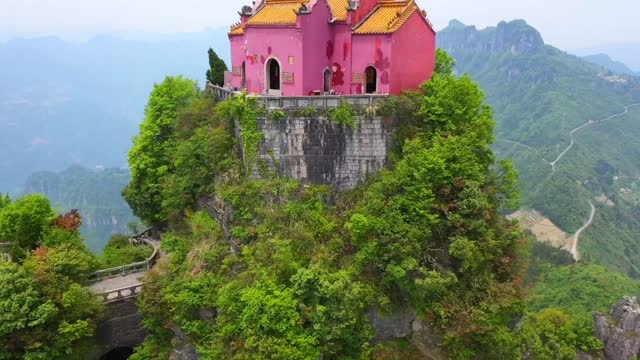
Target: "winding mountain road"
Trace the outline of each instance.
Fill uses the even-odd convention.
[[[592,201],[588,201],[591,208],[591,212],[589,217],[586,223],[573,235],[572,242],[571,250],[570,251],[576,261],[580,260],[580,256],[578,251],[579,239],[582,233],[590,227],[593,223],[595,216],[596,212],[596,208]]]
[[[620,113],[615,114],[599,120],[591,120],[577,127],[570,131],[570,144],[566,147],[564,151],[560,153],[558,157],[553,161],[548,163],[552,166],[552,171],[555,171],[556,164],[568,153],[575,144],[575,133],[582,129],[591,125],[600,123],[605,122],[624,115],[628,113],[630,108],[640,105],[640,103],[635,103],[624,107],[624,111]]]
[[[497,142],[503,142],[518,145],[518,146],[526,148],[530,150],[535,151],[537,152],[538,150],[532,147],[522,143],[516,141],[505,139],[496,139]]]

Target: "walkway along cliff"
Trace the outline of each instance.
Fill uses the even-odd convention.
[[[153,252],[147,260],[114,268],[97,271],[90,276],[90,289],[107,304],[107,309],[105,317],[98,325],[96,332],[96,339],[100,348],[96,359],[112,352],[126,352],[131,350],[142,343],[148,334],[142,323],[142,317],[137,308],[137,296],[141,293],[143,286],[143,276],[155,265],[162,255],[159,248],[159,241],[154,239],[151,229],[130,237],[130,241],[133,245],[142,246],[148,246],[153,248]]]

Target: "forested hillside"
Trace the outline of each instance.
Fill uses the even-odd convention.
[[[579,249],[583,259],[594,261],[635,277],[639,276],[640,256],[640,210],[638,199],[640,189],[636,180],[640,177],[640,106],[632,106],[640,102],[640,81],[633,77],[616,74],[545,44],[539,33],[520,19],[482,30],[454,21],[438,34],[439,47],[447,50],[456,60],[458,73],[468,73],[481,84],[488,97],[487,102],[494,108],[496,123],[496,141],[494,148],[499,157],[514,158],[520,172],[523,206],[540,211],[566,232],[572,234],[585,224],[590,214],[589,200],[597,207],[594,223],[580,237]]]
[[[24,186],[24,193],[40,193],[46,195],[51,201],[54,207],[61,211],[68,211],[72,209],[78,209],[82,215],[84,220],[80,230],[90,249],[95,252],[101,252],[111,236],[115,234],[129,234],[131,230],[129,224],[141,227],[138,220],[122,197],[121,192],[131,179],[128,169],[104,169],[92,170],[76,166],[61,172],[39,172],[31,175],[27,180]]]
[[[139,305],[151,334],[132,359],[164,359],[178,352],[194,352],[212,359],[520,359],[525,353],[528,358],[575,358],[578,352],[598,352],[602,345],[591,335],[591,323],[585,318],[584,308],[547,309],[548,304],[562,308],[563,300],[556,285],[536,290],[540,300],[526,307],[524,285],[565,263],[566,254],[537,250],[514,223],[505,219],[499,211],[518,206],[517,174],[509,162],[497,160],[490,149],[494,127],[491,108],[484,104],[484,94],[470,78],[453,76],[451,59],[439,51],[437,73],[420,90],[390,99],[374,111],[398,118],[397,147],[389,167],[354,190],[343,192],[276,176],[255,157],[261,136],[257,129],[256,117],[267,116],[276,121],[315,112],[268,111],[253,98],[240,96],[219,103],[208,94],[200,94],[192,80],[170,77],[156,86],[149,99],[145,120],[128,156],[133,178],[123,194],[138,216],[164,230],[162,246],[169,260],[149,274]],[[372,112],[342,104],[344,126],[358,126],[357,118]],[[408,334],[384,334],[384,322],[399,318],[409,326]],[[586,286],[593,277],[589,271],[576,286]],[[241,142],[236,138],[234,123],[242,125]],[[592,304],[606,303],[608,299],[596,298]]]

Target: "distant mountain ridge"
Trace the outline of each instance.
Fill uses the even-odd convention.
[[[474,26],[468,26],[455,19],[450,21],[449,26],[438,33],[438,46],[449,51],[461,50],[499,53],[508,51],[514,54],[533,53],[539,51],[544,48],[545,44],[539,32],[530,26],[523,20],[516,20],[508,23],[504,21],[500,22],[496,27],[488,27],[480,31]]]
[[[523,190],[523,206],[541,212],[570,235],[585,225],[590,213],[589,200],[597,206],[595,221],[580,237],[579,249],[584,259],[600,263],[636,277],[640,276],[640,217],[640,180],[640,131],[640,107],[626,107],[640,102],[640,80],[632,76],[609,74],[600,66],[545,44],[539,32],[521,19],[480,30],[455,20],[438,34],[438,46],[449,52],[456,60],[458,73],[467,73],[485,89],[488,103],[494,108],[496,123],[496,141],[494,147],[499,156],[514,159],[521,174],[521,186]]]
[[[587,61],[594,64],[599,65],[608,70],[618,74],[631,75],[639,75],[632,70],[625,64],[621,62],[613,60],[609,55],[605,54],[595,54],[593,55],[589,55],[581,57]]]
[[[582,49],[576,49],[571,51],[571,52],[580,56],[586,56],[596,54],[606,54],[612,58],[625,64],[632,70],[636,72],[640,72],[640,43],[620,43],[616,44],[605,44]]]
[[[0,44],[0,151],[0,191],[20,192],[19,188],[30,173],[44,170],[59,171],[73,164],[80,164],[85,166],[126,167],[126,154],[144,114],[144,107],[154,82],[160,82],[168,75],[184,75],[204,83],[205,73],[208,67],[207,50],[212,46],[224,60],[230,58],[226,28],[197,33],[166,36],[145,40],[124,40],[109,36],[96,37],[84,43],[69,43],[53,37],[11,40]]]
[[[73,166],[61,172],[38,172],[31,175],[27,180],[24,187],[24,193],[41,193],[47,196],[58,211],[63,212],[78,208],[83,219],[81,231],[90,249],[95,252],[101,252],[111,235],[116,233],[125,234],[129,232],[128,223],[139,222],[121,195],[121,191],[130,182],[130,175],[128,169],[97,169],[93,170],[77,166]]]

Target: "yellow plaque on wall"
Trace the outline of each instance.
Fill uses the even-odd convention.
[[[363,73],[352,73],[352,79],[351,83],[354,84],[364,84],[365,82],[365,74]]]
[[[283,72],[282,77],[283,83],[286,84],[294,84],[294,73],[292,72]]]
[[[288,63],[291,65],[295,64],[294,63],[294,58],[293,56],[289,56],[288,59]]]

